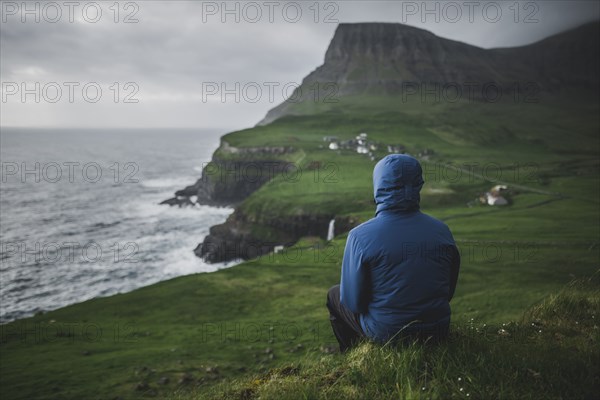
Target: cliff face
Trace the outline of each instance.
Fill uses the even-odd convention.
[[[599,80],[598,76],[599,62],[598,51],[599,23],[595,22],[524,47],[487,50],[463,43],[442,38],[424,30],[400,24],[376,23],[340,24],[337,29],[326,53],[324,63],[304,79],[299,93],[307,94],[299,101],[310,101],[312,92],[306,88],[320,87],[323,97],[327,95],[326,83],[333,84],[338,89],[337,96],[341,96],[365,93],[394,94],[403,91],[403,84],[443,84],[454,83],[461,85],[472,83],[484,84],[489,82],[506,87],[533,82],[541,89],[551,91],[567,86],[575,85],[598,88]],[[258,125],[265,125],[282,116],[294,113],[295,98],[293,103],[285,102],[269,111],[267,115]]]
[[[293,244],[300,238],[306,236],[315,236],[325,240],[327,236],[329,223],[333,216],[329,215],[315,214],[273,218],[268,220],[254,221],[248,221],[247,217],[237,209],[224,224],[211,227],[209,234],[204,240],[194,251],[196,255],[211,263],[227,261],[233,259],[252,259],[263,255],[272,252],[276,246],[288,246]],[[336,234],[347,232],[358,224],[358,220],[351,218],[336,218]]]
[[[329,70],[331,77],[349,93],[372,86],[379,86],[383,89],[392,85],[408,81],[415,82],[439,82],[474,81],[492,77],[501,78],[492,68],[494,61],[492,55],[482,49],[462,43],[441,38],[427,31],[401,24],[341,24],[337,30],[325,57],[324,70]]]
[[[295,151],[290,147],[268,147],[246,148],[239,149],[231,146],[223,140],[218,153],[214,154],[211,162],[202,170],[202,176],[196,183],[176,192],[175,197],[164,201],[160,204],[186,206],[194,203],[189,199],[195,195],[199,204],[222,206],[234,205],[242,201],[251,194],[275,176],[290,166],[290,162],[282,161],[275,158]]]
[[[235,205],[245,199],[271,179],[288,168],[296,168],[291,162],[276,159],[294,151],[293,147],[254,147],[236,148],[229,145],[226,141],[222,141],[218,151],[214,154],[210,164],[203,169],[202,176],[196,183],[176,192],[174,197],[160,203],[172,206],[190,206],[195,203],[218,206]],[[276,246],[288,246],[305,236],[314,236],[326,239],[329,223],[334,215],[314,213],[284,217],[278,216],[256,217],[250,218],[237,208],[225,223],[211,227],[209,233],[194,251],[196,255],[211,263],[221,262],[237,259],[251,259],[272,252]],[[349,230],[358,224],[353,218],[336,218],[336,230],[338,234]]]

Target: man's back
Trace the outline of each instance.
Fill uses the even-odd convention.
[[[387,156],[376,165],[373,174],[374,198],[377,205],[375,217],[352,230],[349,234],[344,254],[340,287],[340,302],[351,312],[358,316],[363,333],[370,338],[383,342],[394,336],[401,330],[408,333],[443,333],[448,329],[450,318],[449,302],[454,293],[460,262],[459,254],[450,231],[445,224],[419,211],[420,193],[423,183],[421,166],[416,159],[405,155],[396,154]]]
[[[404,327],[406,331],[443,329],[449,324],[450,314],[449,301],[453,294],[457,276],[459,259],[452,235],[445,224],[419,211],[403,212],[390,210],[379,212],[376,217],[352,230],[349,235],[344,258],[348,260],[342,270],[341,301],[354,311],[361,314],[361,324],[367,336],[384,342]],[[359,260],[364,273],[357,273],[351,259]]]

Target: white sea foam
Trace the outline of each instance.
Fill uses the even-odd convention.
[[[204,238],[198,238],[201,240],[183,242],[181,246],[172,249],[164,256],[165,260],[163,273],[167,276],[176,276],[207,272],[213,272],[225,267],[225,264],[208,264],[194,254],[193,249]]]

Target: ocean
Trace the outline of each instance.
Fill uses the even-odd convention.
[[[2,128],[0,135],[0,323],[6,322],[93,298],[125,292],[178,276],[203,272],[212,272],[235,264],[207,264],[193,254],[193,250],[208,233],[210,226],[224,222],[234,209],[203,206],[181,208],[158,205],[160,201],[173,197],[174,191],[194,183],[200,176],[203,165],[209,161],[223,132],[211,130],[162,129],[86,130],[28,129]]]

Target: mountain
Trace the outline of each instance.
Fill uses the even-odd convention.
[[[458,85],[465,90],[468,85],[483,85],[490,83],[506,88],[533,85],[540,90],[555,92],[568,87],[582,87],[596,90],[599,86],[599,22],[595,21],[526,46],[510,48],[486,49],[439,37],[425,30],[401,24],[389,23],[368,23],[340,24],[337,29],[326,53],[324,63],[304,79],[293,101],[287,101],[270,110],[258,125],[265,125],[285,115],[294,115],[298,109],[298,103],[311,101],[314,97],[314,89],[318,88],[321,100],[335,91],[336,96],[368,94],[398,94],[405,90],[414,90],[416,85],[427,84]]]

